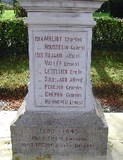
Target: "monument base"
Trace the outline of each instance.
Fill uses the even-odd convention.
[[[107,152],[108,128],[102,111],[98,103],[94,112],[82,112],[77,110],[73,111],[66,110],[66,112],[54,112],[53,110],[49,112],[36,112],[24,111],[24,106],[27,104],[24,104],[21,108],[18,113],[17,119],[15,120],[11,126],[11,135],[12,141],[13,159],[16,160],[17,158],[20,160],[26,159],[33,160],[47,160],[51,159],[56,160],[60,160],[60,158],[66,160],[65,157],[69,160],[73,160],[74,159],[79,160],[85,157],[85,160],[90,158],[95,157],[94,159],[100,159],[104,160]]]
[[[61,155],[63,156],[59,155],[55,155],[49,156],[51,155],[39,156],[35,155],[35,157],[33,154],[33,156],[18,154],[14,155],[14,156],[13,160],[107,160],[106,156],[85,156],[84,158],[84,156],[80,154],[81,155],[76,154],[78,155],[69,154],[71,155]]]

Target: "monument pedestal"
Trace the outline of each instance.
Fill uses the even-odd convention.
[[[107,144],[108,130],[103,113],[93,97],[90,80],[91,47],[92,33],[92,28],[95,24],[92,15],[93,11],[97,9],[101,6],[102,2],[97,0],[90,0],[86,1],[80,0],[79,1],[73,0],[58,0],[60,1],[52,0],[48,1],[46,0],[40,1],[28,0],[28,2],[20,0],[21,4],[28,12],[28,17],[24,22],[28,24],[29,38],[29,49],[30,71],[30,80],[29,91],[25,101],[18,114],[16,121],[11,126],[11,135],[12,141],[13,159],[15,160],[20,159],[38,160],[52,159],[50,160],[68,159],[73,160],[76,156],[76,160],[94,158],[94,160],[104,158],[107,151]]]
[[[71,111],[67,110],[64,112],[55,112],[51,111],[47,112],[30,112],[26,111],[22,115],[24,107],[20,109],[18,117],[11,127],[12,138],[13,150],[16,157],[20,156],[29,158],[44,157],[46,158],[47,156],[54,159],[53,157],[75,157],[75,155],[79,158],[85,157],[85,159],[90,157],[99,158],[104,160],[107,150],[107,144],[108,130],[106,122],[99,104],[97,104],[95,112],[89,112],[85,113],[77,111]]]

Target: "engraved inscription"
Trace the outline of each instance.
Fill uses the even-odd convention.
[[[53,147],[51,148],[56,148],[56,151],[58,148],[58,150],[62,148],[67,149],[81,149],[81,150],[94,148],[94,146],[93,142],[88,142],[86,135],[87,135],[87,131],[85,129],[81,128],[82,129],[78,128],[56,128],[58,129],[50,128],[43,128],[38,130],[36,136],[34,132],[30,138],[29,142],[21,142],[21,146],[24,148],[25,147],[32,147],[36,149],[36,147],[42,147],[40,148],[46,147],[47,149]]]
[[[69,32],[63,31],[33,31],[34,53],[34,58],[35,64],[34,68],[35,90],[35,99],[36,107],[46,106],[65,107],[85,107],[86,83],[86,75],[87,61],[87,32],[73,32],[67,31]]]

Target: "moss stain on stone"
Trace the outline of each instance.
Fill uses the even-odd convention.
[[[111,152],[113,149],[113,145],[109,140],[108,145],[108,147]]]
[[[20,158],[19,157],[15,157],[15,160],[20,160]]]
[[[46,154],[48,155],[36,157],[36,160],[51,160],[51,155],[50,154]]]

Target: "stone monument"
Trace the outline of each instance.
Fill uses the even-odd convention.
[[[11,126],[11,135],[12,141],[13,159],[18,160],[24,159],[35,160],[39,159],[66,160],[64,159],[71,160],[73,159],[80,160],[90,156],[91,160],[95,157],[105,157],[107,150],[108,128],[100,106],[93,97],[90,79],[90,71],[92,40],[92,28],[95,24],[92,14],[94,11],[100,7],[104,0],[19,0],[20,4],[28,11],[28,18],[25,19],[25,23],[28,25],[29,41],[29,54],[30,78],[29,91],[22,106],[19,111],[16,119]],[[102,158],[96,158],[100,160]]]

